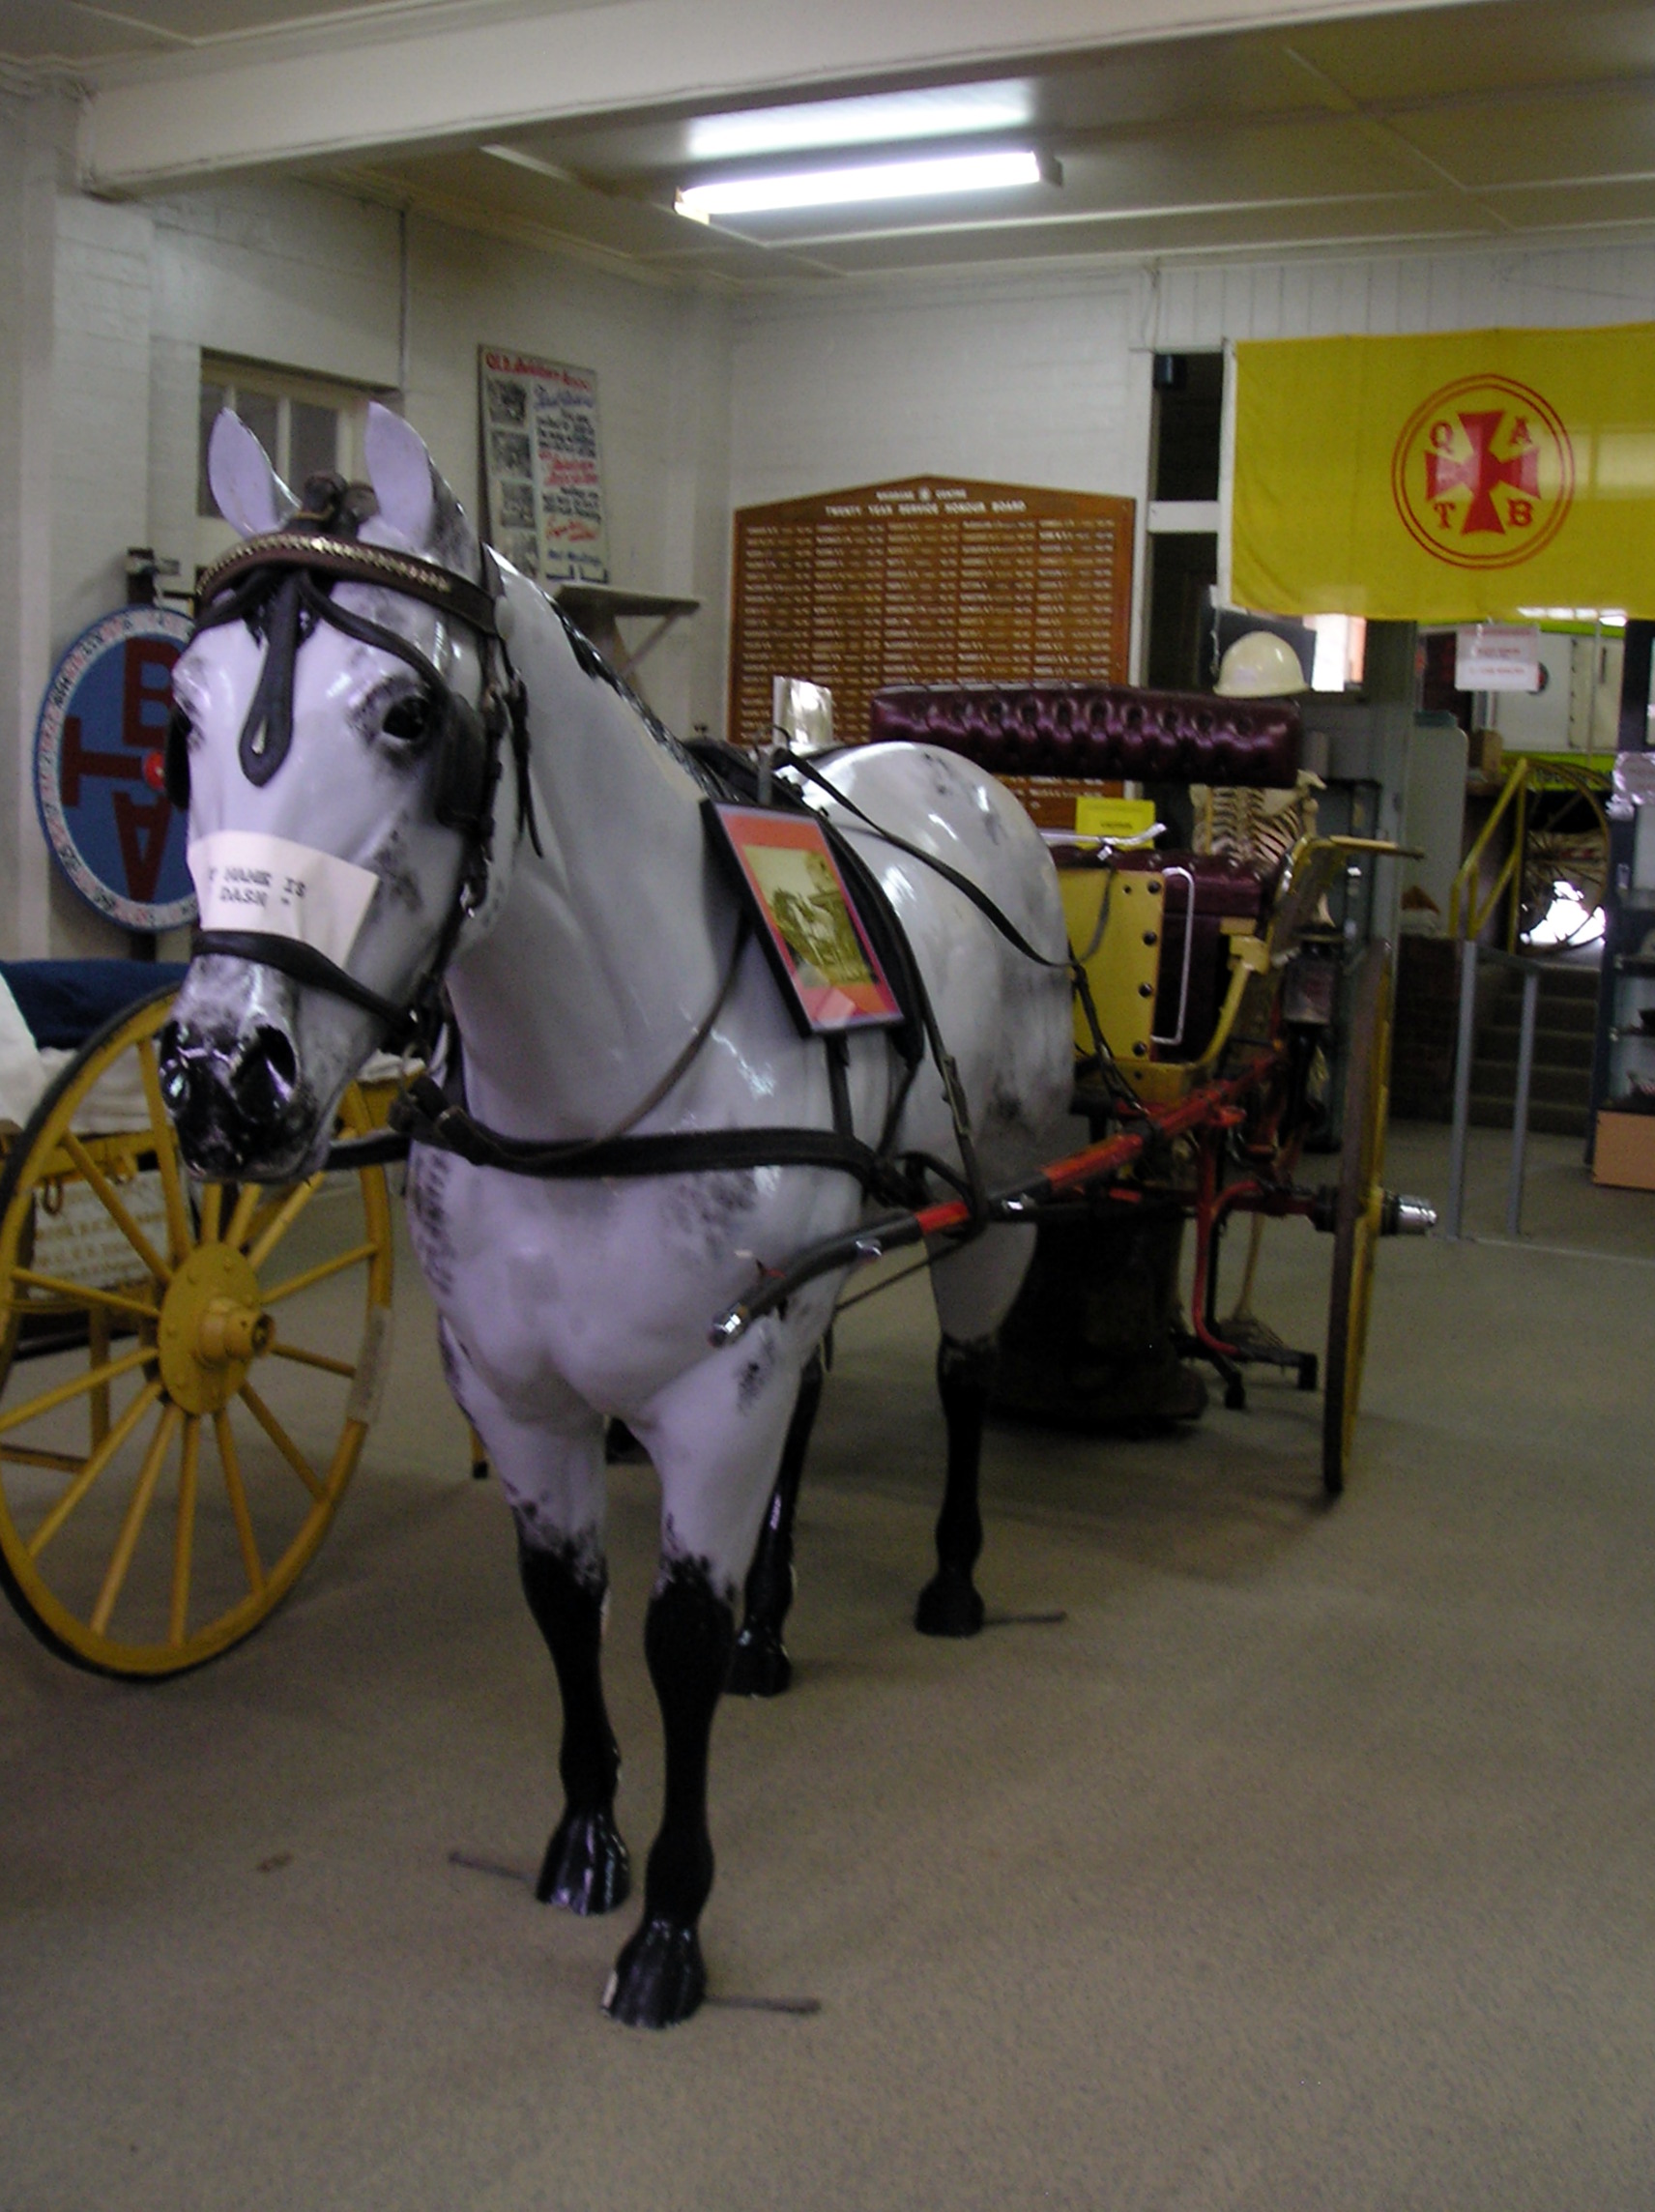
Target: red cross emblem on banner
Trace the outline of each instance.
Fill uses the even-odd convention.
[[[1530,559],[1555,537],[1567,514],[1574,489],[1574,451],[1560,416],[1540,393],[1508,378],[1490,376],[1463,379],[1433,393],[1412,415],[1394,448],[1391,483],[1398,513],[1413,539],[1437,559],[1460,568],[1506,568]]]

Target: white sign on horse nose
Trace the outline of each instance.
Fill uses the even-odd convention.
[[[345,963],[379,882],[374,872],[299,843],[259,832],[221,830],[196,840],[189,849],[189,867],[197,890],[202,929],[266,933],[308,945],[337,965]]]

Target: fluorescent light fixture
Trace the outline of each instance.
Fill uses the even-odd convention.
[[[1519,607],[1517,611],[1521,618],[1545,625],[1589,625],[1607,629],[1624,630],[1628,618],[1625,610],[1553,606],[1550,607]]]
[[[679,214],[703,222],[721,216],[950,195],[1022,188],[1040,183],[1043,173],[1040,158],[1031,150],[989,152],[848,165],[779,175],[752,176],[687,186],[679,191],[674,204]]]
[[[1033,117],[1031,87],[1021,79],[872,95],[694,118],[688,128],[688,153],[695,162],[736,160],[780,153],[897,143],[906,140],[960,136],[987,131],[1011,131],[1027,126]]]

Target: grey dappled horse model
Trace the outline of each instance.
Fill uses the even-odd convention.
[[[193,861],[210,932],[235,928],[242,895],[287,899],[260,911],[261,941],[219,936],[192,963],[162,1049],[165,1089],[188,1158],[203,1173],[282,1181],[322,1160],[341,1091],[443,958],[472,1117],[508,1139],[833,1124],[825,1048],[798,1035],[705,835],[701,790],[684,758],[530,581],[487,559],[415,431],[375,406],[365,439],[373,501],[322,485],[320,518],[295,509],[250,431],[225,414],[210,441],[214,496],[245,537],[285,531],[290,561],[212,606],[174,676]],[[563,1695],[562,1810],[537,1893],[581,1913],[612,1910],[628,1894],[628,1859],[613,1816],[619,1765],[599,1676],[605,1593],[603,1416],[623,1417],[649,1451],[661,1485],[661,1552],[644,1637],[666,1738],[665,1809],[646,1868],[643,1920],[621,1953],[604,2002],[618,2020],[661,2026],[693,2013],[706,1989],[696,1926],[713,1878],[705,1792],[711,1726],[737,1642],[734,1610],[787,1445],[770,1546],[753,1569],[776,1623],[785,1563],[777,1551],[820,1383],[819,1351],[842,1278],[819,1279],[734,1346],[711,1349],[708,1324],[766,1269],[856,1222],[865,1203],[852,1177],[821,1167],[766,1167],[626,1179],[535,1179],[417,1145],[407,1184],[413,1240],[438,1307],[447,1377],[497,1468],[516,1523],[523,1584]],[[842,816],[905,925],[969,1102],[985,1179],[1008,1180],[1057,1150],[1072,1061],[1066,978],[1021,957],[957,889]],[[1029,817],[990,778],[951,755],[885,744],[836,755],[826,774],[869,816],[970,876],[1050,960],[1067,952],[1056,879]],[[1032,1230],[1000,1226],[935,1266],[950,1474],[920,1626],[964,1635],[978,1626],[976,1462],[991,1341],[1027,1267]],[[499,590],[498,620],[382,583],[293,568],[292,536],[421,560]],[[878,1133],[897,1081],[892,1052],[878,1033],[851,1039],[847,1080],[857,1131]],[[922,1066],[902,1115],[898,1145],[960,1158],[939,1080]],[[506,639],[527,704],[527,751],[500,742]],[[635,1112],[716,1004],[705,1043],[648,1114]],[[488,728],[504,770],[477,820],[475,751]],[[748,1663],[752,1685],[771,1688],[779,1656],[759,1637]],[[271,940],[311,932],[303,957]]]

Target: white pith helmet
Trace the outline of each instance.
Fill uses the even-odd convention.
[[[1223,657],[1214,688],[1216,695],[1234,698],[1279,697],[1301,693],[1309,687],[1297,654],[1289,642],[1270,630],[1248,631],[1229,647]]]

